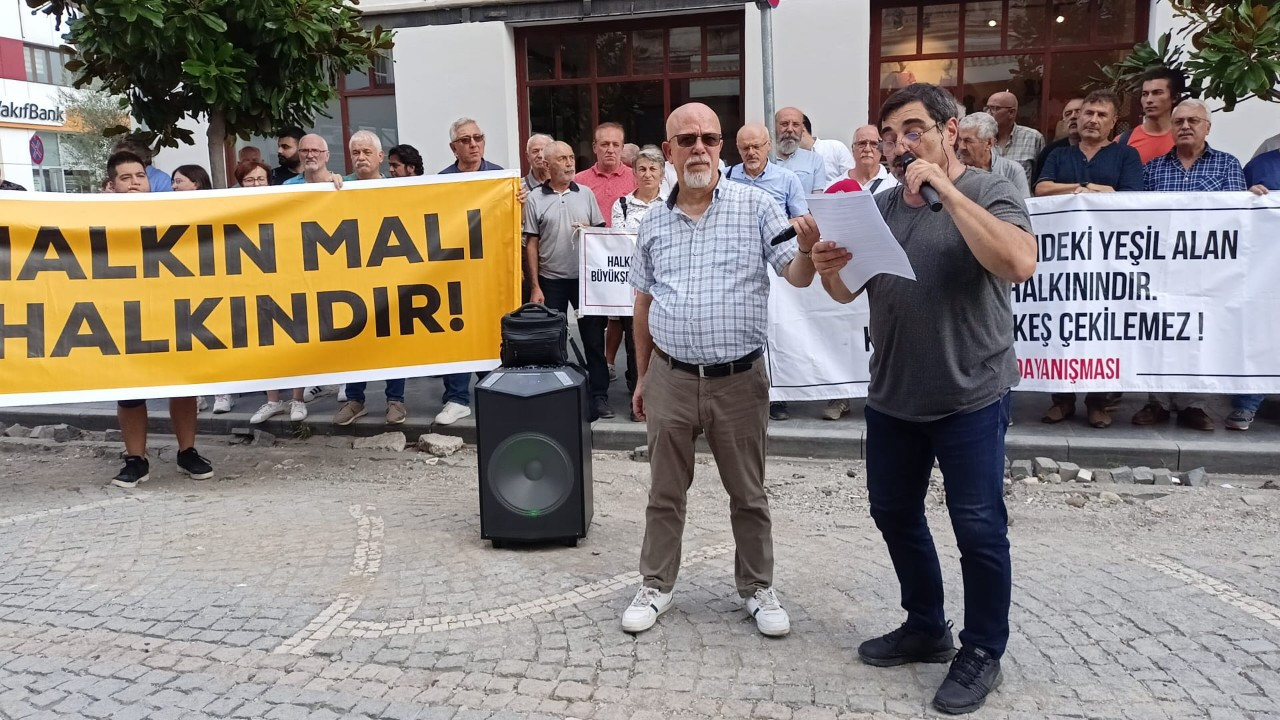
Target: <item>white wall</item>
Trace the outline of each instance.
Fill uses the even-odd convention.
[[[413,145],[423,154],[427,173],[433,173],[455,161],[449,146],[449,127],[453,121],[463,116],[475,119],[486,136],[486,159],[508,168],[519,168],[521,142],[519,137],[514,34],[504,23],[486,22],[457,25],[404,28],[396,30],[396,98],[400,141]]]
[[[33,15],[23,0],[0,0],[0,37],[22,39],[31,43],[49,46],[58,46],[64,43],[61,36],[66,31],[65,22],[61,31],[55,29],[55,24],[52,18],[42,13]]]
[[[1280,103],[1252,99],[1237,105],[1232,112],[1215,111],[1208,141],[1213,147],[1234,154],[1243,164],[1248,162],[1262,141],[1280,132]],[[1185,25],[1174,17],[1167,2],[1155,2],[1152,9],[1150,33],[1150,42],[1154,43],[1159,36],[1170,29],[1174,30],[1174,41],[1180,41],[1176,31]],[[1216,101],[1207,101],[1211,109],[1220,109],[1223,103]]]
[[[868,112],[870,14],[868,2],[849,0],[788,0],[772,11],[775,107],[796,106],[809,116],[817,136],[850,143],[855,129],[866,123]],[[748,122],[764,122],[761,58],[760,12],[755,5],[747,5],[745,26],[746,60],[746,117]]]

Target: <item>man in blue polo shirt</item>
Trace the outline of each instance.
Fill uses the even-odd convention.
[[[1114,93],[1102,89],[1091,93],[1085,98],[1078,121],[1080,136],[1078,144],[1059,147],[1048,155],[1034,188],[1035,196],[1105,192],[1144,191],[1143,166],[1138,151],[1127,145],[1111,142],[1120,104]],[[1112,422],[1110,414],[1122,396],[1118,393],[1095,392],[1086,394],[1087,423],[1096,428],[1107,428]],[[1046,423],[1058,423],[1075,414],[1075,393],[1054,393],[1052,404],[1041,419]]]
[[[769,161],[771,142],[767,128],[760,124],[748,124],[737,133],[737,147],[743,162],[728,169],[725,174],[726,179],[736,182],[757,187],[769,193],[778,203],[788,218],[798,217],[809,213],[803,185],[795,173]]]
[[[805,196],[807,191],[804,184],[796,173],[770,160],[771,141],[766,127],[758,124],[745,125],[737,134],[737,147],[743,162],[728,169],[724,175],[725,179],[764,190],[775,199],[788,219],[807,215],[809,211]],[[769,404],[769,415],[772,420],[781,421],[789,419],[789,409],[786,402],[775,401]],[[819,160],[813,167],[823,162],[817,154],[800,148],[794,151],[808,153]],[[810,182],[816,177],[810,174]]]
[[[440,171],[439,174],[451,174],[465,172],[500,170],[505,168],[484,159],[485,145],[485,136],[474,119],[464,117],[455,121],[450,127],[450,148],[457,159],[454,163]]]

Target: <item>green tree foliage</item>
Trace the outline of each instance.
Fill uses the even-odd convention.
[[[1123,94],[1131,94],[1140,89],[1140,75],[1149,68],[1163,66],[1181,69],[1188,75],[1191,96],[1222,101],[1225,110],[1231,111],[1238,103],[1251,97],[1280,103],[1280,0],[1168,0],[1175,16],[1185,23],[1175,42],[1173,33],[1164,33],[1154,46],[1145,42],[1136,45],[1129,57],[1119,63],[1103,68],[1101,77],[1095,79],[1095,85],[1111,88]]]
[[[155,147],[194,143],[193,133],[178,125],[187,116],[207,120],[211,176],[220,187],[226,182],[225,149],[234,138],[269,134],[286,125],[307,126],[335,95],[339,76],[371,65],[377,52],[392,47],[392,35],[378,27],[366,31],[354,0],[27,0],[28,6],[67,21],[67,39],[79,56],[66,67],[79,75],[74,86],[83,87],[96,81],[107,92],[124,97],[134,116],[146,127],[143,138]]]
[[[60,104],[66,109],[69,122],[78,131],[64,133],[59,137],[63,166],[68,169],[87,171],[87,175],[75,174],[76,179],[85,178],[85,183],[76,189],[80,192],[93,192],[98,188],[92,179],[102,175],[114,141],[112,136],[127,129],[129,112],[122,99],[96,89],[69,90],[63,89],[60,93]]]

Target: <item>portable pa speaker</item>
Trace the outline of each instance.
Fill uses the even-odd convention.
[[[528,542],[559,541],[573,547],[579,538],[586,537],[593,515],[591,455],[591,432],[588,417],[587,376],[571,366],[526,368],[499,368],[488,375],[475,389],[479,467],[479,493],[482,537],[500,548],[509,541]]]

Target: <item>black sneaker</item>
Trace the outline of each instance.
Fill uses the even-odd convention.
[[[932,703],[936,709],[949,714],[961,714],[973,712],[983,706],[988,695],[1000,685],[1002,678],[1000,661],[981,648],[967,646],[962,648],[953,661],[946,678],[935,695]]]
[[[888,634],[863,642],[858,649],[858,656],[864,663],[879,667],[890,667],[919,662],[930,663],[944,663],[952,659],[956,652],[949,623],[941,636],[910,629],[905,624]]]
[[[615,413],[609,404],[606,397],[598,397],[594,399],[595,406],[594,404],[595,413],[598,418],[606,419],[615,417]]]
[[[214,474],[213,469],[209,461],[198,453],[196,449],[192,447],[178,453],[176,461],[177,465],[181,471],[189,475],[192,479],[199,480],[210,479]]]
[[[124,466],[113,479],[111,484],[117,487],[128,488],[133,488],[149,479],[149,463],[145,458],[138,456],[126,456]]]
[[[771,420],[778,421],[784,421],[790,418],[787,402],[771,402],[769,405],[769,416]]]

